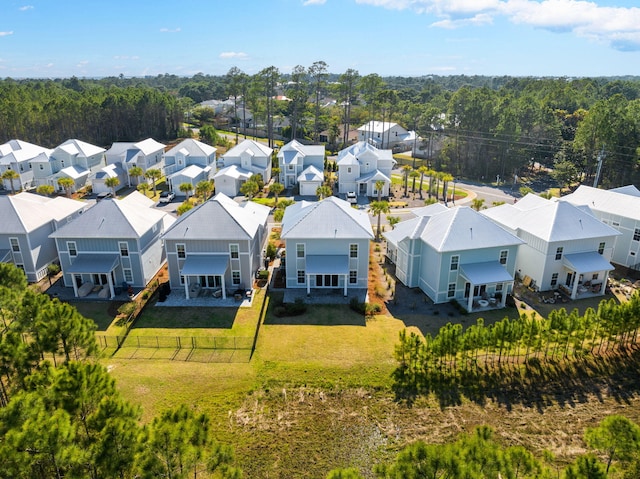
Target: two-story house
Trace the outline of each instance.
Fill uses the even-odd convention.
[[[577,206],[565,201],[551,201],[529,193],[514,205],[506,204],[480,211],[482,214],[524,241],[519,249],[516,264],[516,272],[526,285],[540,291],[561,290],[572,298],[604,295],[609,272],[615,268],[610,263],[616,239],[621,234],[596,218],[587,206]]]
[[[34,180],[32,160],[37,158],[46,163],[52,150],[34,144],[19,140],[14,139],[0,145],[0,175],[9,170],[15,171],[19,177],[13,180],[13,184],[9,179],[2,180],[3,189],[19,191],[21,189],[26,190],[35,186]]]
[[[277,155],[278,163],[280,169],[279,182],[287,188],[291,188],[298,184],[302,173],[310,167],[314,167],[315,171],[324,172],[325,149],[324,145],[303,145],[298,140],[294,140],[281,147]],[[311,193],[312,186],[304,185],[300,184],[301,195],[315,195],[315,190]],[[304,182],[306,178],[304,175],[301,179]],[[305,193],[301,192],[304,188]]]
[[[412,131],[408,131],[399,124],[391,122],[370,121],[357,129],[358,137],[358,141],[363,141],[381,149],[389,149],[398,148],[402,150],[412,149],[416,141],[416,132]]]
[[[254,276],[261,265],[262,253],[267,231],[267,220],[271,208],[252,202],[246,202],[239,204],[222,193],[218,193],[214,197],[180,217],[163,235],[168,265],[171,288],[176,289],[183,288],[187,299],[203,294],[209,296],[226,298],[227,291],[251,288]]]
[[[282,223],[281,237],[285,242],[287,252],[285,266],[286,288],[305,288],[308,294],[316,288],[341,290],[346,297],[350,289],[367,289],[368,282],[369,245],[374,236],[369,218],[366,212],[352,208],[350,204],[336,197],[330,197],[318,202],[301,201],[286,208]]]
[[[271,157],[273,150],[264,144],[251,140],[244,140],[236,146],[231,149],[221,157],[223,166],[214,176],[216,192],[221,192],[230,197],[238,196],[242,185],[255,174],[260,174],[266,184],[271,178],[271,174],[272,162]]]
[[[115,142],[105,153],[106,165],[118,164],[127,177],[119,178],[122,185],[136,185],[143,179],[130,176],[129,171],[134,167],[140,167],[144,173],[150,169],[157,169],[163,172],[164,166],[164,153],[165,145],[153,139],[149,138],[138,142]]]
[[[216,171],[216,148],[194,139],[189,138],[184,140],[169,150],[164,155],[164,171],[166,176],[169,189],[177,195],[185,195],[180,189],[180,185],[186,182],[192,184],[194,191],[196,185],[201,181],[206,181],[212,179]]]
[[[89,206],[85,203],[63,197],[51,198],[26,192],[22,192],[15,195],[6,195],[0,196],[0,262],[12,263],[24,271],[29,282],[36,282],[47,276],[48,266],[58,260],[57,252],[54,240],[50,239],[49,235],[65,224],[82,214]]]
[[[160,237],[175,220],[172,216],[154,208],[154,202],[135,191],[123,199],[108,198],[97,203],[80,216],[59,229],[49,236],[55,240],[65,285],[73,288],[76,297],[81,297],[96,289],[102,289],[105,298],[114,298],[116,288],[126,285],[136,288],[144,288],[165,263],[165,256]]]
[[[338,154],[337,164],[338,170],[338,183],[339,193],[355,192],[360,195],[375,197],[379,194],[375,184],[379,181],[385,182],[381,193],[382,197],[388,197],[391,180],[391,172],[396,163],[391,150],[380,150],[366,142],[361,141],[342,150]]]
[[[435,304],[456,300],[468,311],[505,306],[506,295],[512,291],[518,246],[524,242],[469,207],[437,208],[432,205],[419,211],[424,215],[398,223],[393,230],[383,233],[387,241],[387,256],[396,266],[395,274],[399,281],[409,287],[419,287]]]

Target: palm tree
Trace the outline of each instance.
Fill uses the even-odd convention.
[[[327,197],[331,196],[332,191],[330,187],[326,185],[322,185],[318,187],[316,191],[316,195],[318,196],[319,200],[321,200]]]
[[[408,182],[409,172],[412,171],[412,167],[409,165],[404,165],[400,168],[403,172],[404,178],[404,189],[405,189],[404,193],[404,197],[408,197]]]
[[[384,180],[378,180],[375,182],[375,186],[377,193],[377,201],[381,201],[381,198],[382,192],[386,183],[385,182]]]
[[[257,182],[252,180],[248,180],[241,186],[240,191],[247,199],[251,200],[255,194],[259,191],[259,186]]]
[[[36,190],[37,193],[46,196],[50,196],[54,193],[55,189],[53,185],[48,184],[44,184],[37,187]]]
[[[187,200],[189,200],[189,197],[192,190],[193,192],[193,185],[190,183],[186,182],[179,184],[179,190],[184,193],[185,193],[186,199]]]
[[[136,184],[139,184],[139,178],[143,176],[144,176],[144,172],[142,168],[138,166],[134,166],[129,169],[129,177],[135,177],[136,179]]]
[[[116,195],[116,188],[120,183],[120,181],[118,177],[110,177],[105,180],[105,186],[106,186],[112,189],[112,193],[115,198]]]
[[[424,176],[428,174],[429,170],[426,166],[422,165],[417,170],[420,174],[420,181],[419,185],[420,199],[423,199],[423,192],[422,192]]]
[[[195,188],[196,193],[201,196],[203,203],[208,198],[211,193],[213,189],[213,186],[210,180],[203,180],[198,182]]]
[[[11,185],[12,194],[15,194],[14,180],[18,179],[20,178],[19,174],[15,171],[11,169],[7,169],[6,171],[2,173],[2,179],[5,180],[9,180]]]
[[[471,207],[477,211],[478,211],[483,208],[483,207],[485,200],[480,198],[476,198],[472,200],[472,205]]]
[[[409,173],[409,177],[413,178],[412,179],[412,193],[416,194],[415,193],[415,187],[416,177],[417,179],[420,175],[419,171],[413,170]]]
[[[447,200],[447,197],[448,183],[453,180],[453,176],[451,174],[447,173],[443,173],[442,175],[443,187],[443,200],[446,204]]]
[[[400,217],[394,216],[389,215],[388,217],[387,215],[387,220],[390,226],[394,229],[396,224],[398,224],[400,221]]]
[[[377,215],[377,228],[376,241],[380,241],[381,225],[381,213],[389,213],[390,209],[389,208],[389,203],[386,201],[375,201],[370,204],[370,207],[372,214]]]
[[[62,177],[57,180],[58,185],[64,189],[67,197],[70,198],[71,196],[72,190],[75,184],[75,183],[72,178],[66,177]]]
[[[137,186],[137,190],[139,191],[146,196],[147,196],[147,193],[151,187],[150,186],[148,183],[144,182],[142,183],[141,183]]]
[[[276,182],[273,182],[269,187],[269,192],[274,195],[275,199],[274,206],[276,206],[277,208],[279,194],[284,190],[284,185],[280,183]]]
[[[152,180],[153,192],[154,196],[155,196],[157,192],[156,187],[156,181],[162,177],[162,173],[161,170],[157,169],[150,169],[146,171],[145,175],[147,178]]]

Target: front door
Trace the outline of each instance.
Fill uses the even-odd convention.
[[[570,287],[572,286],[572,282],[574,274],[573,272],[569,272],[567,275],[566,281],[565,285]]]
[[[359,194],[362,195],[367,195],[367,184],[365,183],[360,183],[359,186]]]

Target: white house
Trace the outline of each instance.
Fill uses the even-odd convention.
[[[289,206],[285,211],[282,223],[281,238],[285,241],[287,254],[285,266],[286,288],[305,288],[308,294],[316,288],[341,290],[346,297],[350,288],[366,289],[368,285],[369,244],[374,236],[367,213],[354,209],[345,201],[335,197],[330,197],[318,202],[302,201]]]
[[[13,189],[17,191],[21,189],[26,190],[35,187],[32,161],[37,158],[46,163],[52,150],[34,144],[19,140],[14,139],[0,145],[0,176],[7,170],[12,170],[19,174],[19,178],[14,180],[13,185]],[[11,180],[2,180],[2,186],[7,190],[12,190]]]
[[[381,149],[389,149],[398,148],[404,150],[412,149],[415,143],[416,135],[415,131],[408,131],[397,123],[376,121],[370,121],[358,128],[358,141],[363,141]]]
[[[380,196],[385,197],[389,196],[389,189],[391,182],[391,172],[396,163],[391,150],[380,150],[366,142],[361,141],[342,150],[338,154],[337,164],[338,170],[338,183],[339,193],[345,193],[353,191],[360,195],[373,197],[377,196],[376,182],[381,181],[385,182]]]
[[[22,192],[15,195],[0,195],[0,262],[12,263],[24,271],[28,281],[35,283],[47,275],[49,265],[58,260],[57,252],[54,241],[50,239],[49,235],[84,212],[88,207],[86,203],[62,197],[51,198],[26,192]]]
[[[222,192],[226,195],[231,197],[239,195],[241,185],[255,174],[259,174],[263,177],[263,181],[266,183],[270,180],[272,163],[271,159],[272,149],[265,145],[252,140],[245,140],[221,156],[224,167],[217,172],[214,177],[216,192]]]
[[[516,271],[525,284],[542,291],[561,289],[572,298],[603,295],[609,272],[615,268],[610,263],[616,239],[621,234],[596,218],[587,206],[576,206],[566,201],[550,201],[533,194],[529,194],[515,204],[506,204],[480,211],[481,213],[523,240],[524,244],[520,246],[516,264]]]
[[[227,290],[251,288],[254,276],[261,265],[262,253],[267,231],[267,222],[270,208],[250,201],[240,204],[219,192],[216,196],[183,215],[167,230],[163,237],[167,256],[171,288],[184,288],[186,298],[192,298],[204,292],[209,293],[219,292],[218,297],[226,298]]]
[[[120,163],[114,163],[102,168],[102,169],[91,176],[90,180],[92,187],[92,192],[95,194],[111,192],[113,188],[115,192],[127,186],[128,175]],[[117,177],[119,182],[114,188],[107,186],[106,179]]]
[[[320,172],[324,172],[325,149],[324,145],[304,145],[296,140],[294,140],[281,147],[277,155],[279,168],[280,168],[279,182],[287,188],[293,187],[298,183],[298,179],[304,170],[311,166]],[[304,195],[305,193],[299,193]]]
[[[296,180],[299,187],[299,194],[303,196],[312,196],[316,195],[317,189],[324,183],[324,176],[321,170],[312,165],[310,165],[300,173]]]
[[[138,142],[117,142],[113,143],[110,149],[105,152],[106,165],[119,164],[123,171],[127,171],[127,186],[136,185],[139,179],[132,177],[128,174],[129,170],[134,167],[140,167],[144,173],[150,169],[158,169],[163,172],[164,166],[164,153],[165,145],[153,139],[149,138]]]
[[[212,167],[208,170],[213,174],[215,173],[216,157],[216,148],[194,139],[189,138],[182,141],[164,154],[164,173],[168,176],[190,166],[197,166],[203,169],[207,167]]]
[[[581,185],[571,194],[562,197],[560,201],[565,201],[575,205],[586,205],[599,220],[617,230],[620,234],[614,245],[611,261],[617,264],[634,269],[640,269],[640,192],[632,185],[611,190],[604,190],[587,186]]]
[[[396,266],[396,278],[408,287],[419,287],[435,304],[456,300],[468,311],[486,308],[505,307],[506,295],[512,291],[518,248],[523,241],[469,207],[457,207],[449,209],[433,208],[428,211],[423,209],[424,215],[400,223],[391,231],[383,233],[387,241],[387,256]]]

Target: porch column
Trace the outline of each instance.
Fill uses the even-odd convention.
[[[186,299],[190,299],[189,294],[189,276],[184,275],[184,281],[185,295]]]
[[[578,275],[577,271],[575,271],[573,277],[573,284],[572,288],[571,299],[576,299],[576,295],[579,282],[578,279],[579,275]]]
[[[226,299],[226,290],[225,279],[224,275],[221,275],[222,294],[222,298],[225,299]]]
[[[111,276],[111,274],[110,272],[107,276],[109,289],[110,293],[110,299],[112,299],[115,297],[115,293],[113,284]]]
[[[310,275],[308,274],[306,274],[306,283],[307,295],[310,295]]]
[[[345,275],[344,278],[344,293],[343,293],[346,298],[347,295],[348,277],[348,275]]]
[[[500,303],[501,307],[505,308],[506,302],[507,292],[509,288],[508,289],[509,284],[511,284],[511,289],[513,289],[513,283],[506,283],[502,283],[502,297]]]
[[[75,297],[78,297],[78,290],[76,278],[74,274],[72,274],[72,283]]]
[[[604,295],[605,293],[606,287],[608,283],[609,271],[604,271],[604,276],[602,286],[600,291],[600,295]]]
[[[471,285],[469,295],[467,303],[467,311],[470,312],[472,311],[473,305],[473,292],[474,288],[472,283]]]

